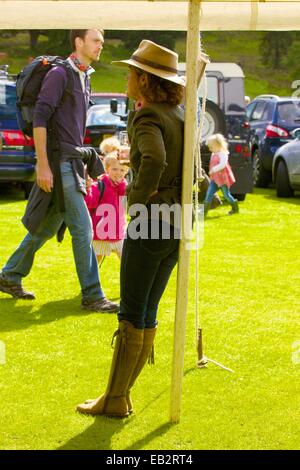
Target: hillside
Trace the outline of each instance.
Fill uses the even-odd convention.
[[[290,95],[292,91],[290,84],[300,76],[299,55],[300,38],[296,37],[284,59],[281,68],[275,71],[263,64],[259,50],[259,46],[263,33],[259,32],[203,32],[202,37],[203,50],[208,53],[212,62],[236,62],[241,66],[246,77],[245,84],[245,93],[252,98],[261,93],[273,93],[281,95]],[[124,47],[122,41],[114,39],[106,39],[105,46],[99,63],[95,65],[96,72],[92,78],[92,84],[94,91],[125,92],[127,70],[111,65],[111,60],[126,58],[130,55],[132,51],[128,52]],[[0,64],[10,64],[10,72],[17,73],[25,66],[32,54],[29,49],[29,36],[27,31],[19,32],[13,37],[0,37]],[[181,39],[176,42],[176,50],[179,54],[181,62],[185,60],[185,41]],[[46,36],[40,36],[38,48],[40,53],[47,53],[48,44]],[[284,37],[284,32],[279,34]]]
[[[259,49],[260,42],[263,34],[262,32],[204,32],[202,36],[203,49],[210,57],[212,62],[234,62],[239,64],[242,68],[246,77],[245,84],[245,93],[253,99],[256,95],[268,93],[282,95],[290,95],[292,91],[291,86],[292,82],[297,79],[297,72],[300,72],[298,62],[290,60],[296,57],[293,51],[299,50],[300,41],[295,41],[290,52],[290,56],[286,56],[280,69],[274,70],[266,66],[262,61]]]

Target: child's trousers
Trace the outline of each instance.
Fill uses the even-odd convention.
[[[209,203],[212,201],[214,194],[219,190],[217,189],[221,189],[225,199],[231,204],[235,203],[235,200],[231,194],[229,189],[226,185],[222,185],[220,188],[214,181],[211,180],[206,194],[204,202]]]

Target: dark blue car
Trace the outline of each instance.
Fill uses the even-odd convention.
[[[6,71],[2,69],[0,72],[0,182],[11,182],[19,185],[24,189],[25,198],[28,198],[35,176],[35,166],[36,160],[33,139],[25,137],[19,128],[16,115],[16,88],[15,83],[8,75]]]
[[[255,186],[260,187],[267,187],[272,180],[272,165],[274,156],[277,150],[283,145],[293,139],[292,131],[300,126],[300,99],[289,97],[284,98],[273,95],[261,95],[254,99],[247,107],[247,114],[250,126],[250,140],[251,152],[253,163],[253,181]]]

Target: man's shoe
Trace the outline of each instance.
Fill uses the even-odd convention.
[[[110,301],[104,297],[105,298],[94,300],[87,300],[89,299],[82,300],[81,307],[83,309],[96,312],[105,313],[118,313],[119,311],[119,305]]]
[[[31,292],[25,291],[22,286],[21,284],[16,284],[8,282],[3,276],[2,272],[0,275],[0,291],[11,295],[15,298],[29,300],[33,300],[35,299],[35,295]]]

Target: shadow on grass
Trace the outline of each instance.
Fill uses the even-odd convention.
[[[130,424],[130,422],[133,418],[127,418],[120,420],[116,418],[110,418],[103,416],[95,417],[94,423],[86,429],[83,432],[72,438],[64,444],[55,450],[114,450],[112,446],[112,437],[120,432],[122,428]],[[144,437],[138,440],[122,450],[138,450],[143,448],[154,439],[161,436],[167,432],[175,424],[169,423],[165,423],[150,432]]]
[[[176,425],[176,424],[168,422],[166,422],[150,432],[144,437],[138,440],[128,447],[124,448],[124,450],[137,450],[142,449],[154,439],[161,436],[167,432],[168,432],[170,428]]]
[[[97,416],[94,421],[93,424],[86,429],[81,433],[71,439],[61,446],[56,449],[59,450],[108,450],[112,449],[111,445],[111,441],[114,434],[119,433],[122,428],[127,424],[126,419],[109,418],[104,416]],[[88,416],[86,419],[90,419]]]
[[[276,195],[276,190],[270,191],[270,188],[266,189],[262,188],[255,188],[254,194],[258,194],[269,200],[271,200],[277,202],[282,205],[282,204],[286,204],[291,205],[291,204],[296,205],[300,205],[300,195],[299,193],[295,193],[294,197],[288,198],[278,198]]]
[[[44,304],[37,310],[31,312],[35,305],[29,301],[30,305],[24,305],[25,300],[19,305],[17,304],[18,300],[13,298],[0,298],[0,309],[1,313],[0,318],[0,331],[15,331],[29,328],[34,325],[40,325],[50,323],[71,316],[85,316],[96,312],[89,312],[80,308],[81,296],[79,295],[73,298],[55,301]],[[113,315],[101,313],[98,315]]]
[[[148,433],[145,437],[141,438],[129,446],[123,449],[126,450],[137,450],[142,449],[154,439],[161,436],[166,433],[174,426],[178,423],[172,423],[168,421],[155,429]],[[149,402],[148,401],[147,405],[138,413],[141,414],[152,406],[155,402],[159,403],[159,399],[162,395],[168,391],[168,387],[166,387],[154,398]],[[185,370],[183,375],[184,377],[190,373],[195,371],[195,368],[191,368],[186,370]]]

